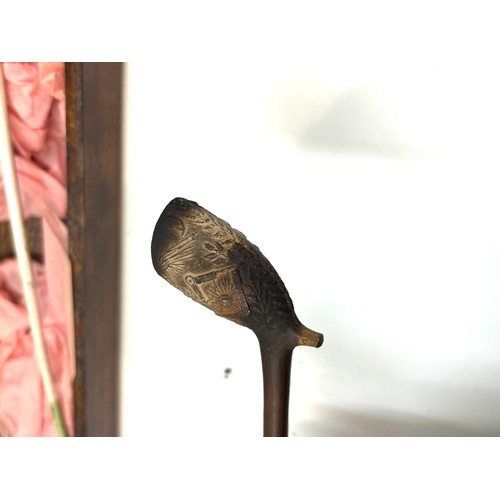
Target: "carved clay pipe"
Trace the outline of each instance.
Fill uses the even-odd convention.
[[[295,314],[292,302],[284,284],[273,267],[256,246],[249,241],[243,234],[194,202],[175,197],[166,207],[159,218],[154,230],[151,247],[153,264],[158,274],[189,297],[221,316],[252,329],[258,338],[262,358],[264,389],[264,436],[287,436],[291,361],[293,349],[299,345],[320,347],[324,336],[302,325]]]

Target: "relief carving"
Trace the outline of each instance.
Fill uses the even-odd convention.
[[[217,314],[255,330],[283,330],[300,324],[295,314],[292,301],[284,284],[275,269],[255,245],[250,242],[240,231],[234,229],[226,222],[194,202],[177,197],[169,203],[160,217],[155,229],[152,246],[153,262],[158,273],[170,283],[192,299],[207,307]]]
[[[167,205],[157,222],[153,235],[151,247],[153,264],[158,274],[189,297],[219,315],[253,330],[257,335],[261,349],[264,383],[264,436],[287,436],[289,386],[292,350],[298,345],[320,347],[324,336],[303,326],[295,314],[291,299],[281,278],[265,256],[243,234],[196,203],[177,197]]]

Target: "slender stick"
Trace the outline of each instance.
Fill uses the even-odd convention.
[[[288,419],[290,384],[291,367],[293,350],[296,346],[320,347],[323,342],[323,335],[308,328],[298,322],[281,333],[267,331],[266,329],[259,329],[253,330],[258,338],[260,347],[263,373],[264,393],[264,437],[288,437]]]
[[[288,416],[291,366],[292,358],[293,346],[277,342],[269,343],[259,339],[262,361],[264,393],[264,437],[288,437]]]
[[[34,344],[36,360],[41,374],[43,384],[59,436],[66,436],[62,415],[59,407],[50,370],[43,338],[39,306],[37,300],[32,269],[27,247],[18,182],[15,171],[15,167],[10,137],[5,90],[2,65],[0,63],[0,165],[2,173],[14,244],[18,262]]]

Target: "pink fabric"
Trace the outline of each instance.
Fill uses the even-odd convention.
[[[72,384],[75,372],[71,282],[71,269],[67,251],[67,229],[60,219],[66,215],[67,200],[66,181],[66,149],[64,75],[64,63],[2,63],[6,85],[10,127],[23,206],[24,217],[41,216],[43,227],[44,265],[32,262],[42,318],[43,332],[52,373],[68,431],[73,435],[73,405]],[[56,436],[55,428],[34,355],[34,349],[16,261],[12,258],[0,262],[0,436]],[[0,176],[0,220],[8,220],[8,214],[2,180]]]

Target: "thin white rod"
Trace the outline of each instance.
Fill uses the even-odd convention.
[[[64,436],[65,434],[63,422],[56,395],[47,357],[42,331],[40,312],[35,289],[35,285],[26,239],[19,188],[12,149],[8,119],[6,96],[2,66],[0,62],[0,164],[12,231],[14,245],[19,267],[26,303],[34,346],[36,359],[41,375],[44,389],[46,393],[59,435]]]

